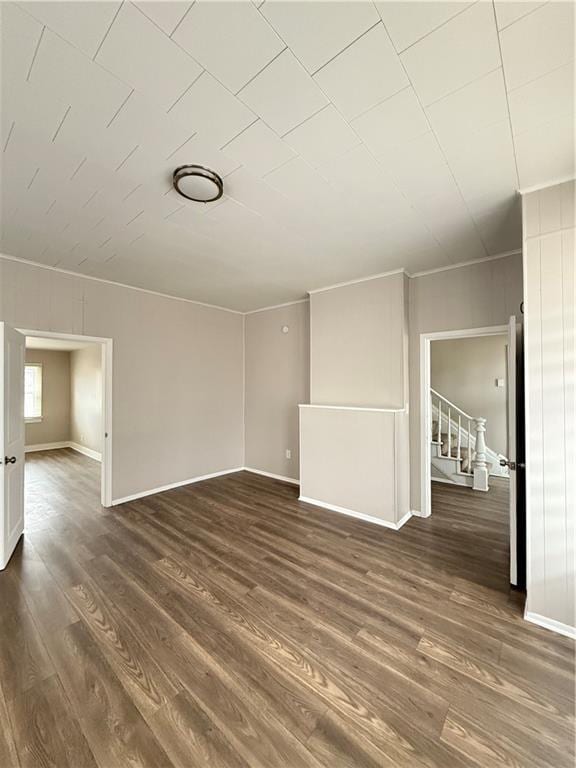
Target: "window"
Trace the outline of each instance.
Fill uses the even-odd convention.
[[[25,364],[25,384],[24,413],[26,421],[40,421],[42,418],[42,364]]]

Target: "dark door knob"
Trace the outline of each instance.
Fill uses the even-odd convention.
[[[16,458],[15,456],[9,457],[6,456],[5,459],[5,464],[12,464],[16,463]]]

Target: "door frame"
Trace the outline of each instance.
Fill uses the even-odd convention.
[[[431,516],[431,448],[430,444],[431,428],[430,399],[429,395],[430,387],[431,342],[439,340],[479,337],[483,336],[502,335],[508,336],[508,325],[499,325],[478,328],[441,331],[420,334],[420,439],[421,461],[421,517],[427,517]]]
[[[25,336],[31,336],[69,341],[97,343],[101,345],[102,385],[102,431],[103,435],[101,463],[101,506],[106,507],[112,507],[112,489],[113,485],[112,478],[113,435],[112,426],[112,404],[113,396],[112,381],[113,359],[113,338],[99,337],[77,334],[61,333],[50,331],[45,331],[30,329],[16,328],[16,330]]]

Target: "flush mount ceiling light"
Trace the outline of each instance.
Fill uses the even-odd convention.
[[[198,202],[208,203],[219,199],[223,193],[223,182],[221,177],[215,172],[209,169],[199,165],[186,165],[176,168],[173,174],[173,186],[179,194],[188,199]]]

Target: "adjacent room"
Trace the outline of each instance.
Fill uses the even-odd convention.
[[[50,522],[50,517],[57,512],[58,505],[55,500],[71,496],[75,487],[82,487],[83,477],[88,476],[101,485],[102,446],[104,429],[103,414],[102,361],[102,345],[95,342],[65,340],[61,338],[26,336],[24,376],[24,408],[26,467],[25,471],[26,519],[27,531]]]
[[[575,128],[575,3],[571,0],[446,2],[442,0],[45,0],[0,1],[0,768],[575,768],[576,515]]]

